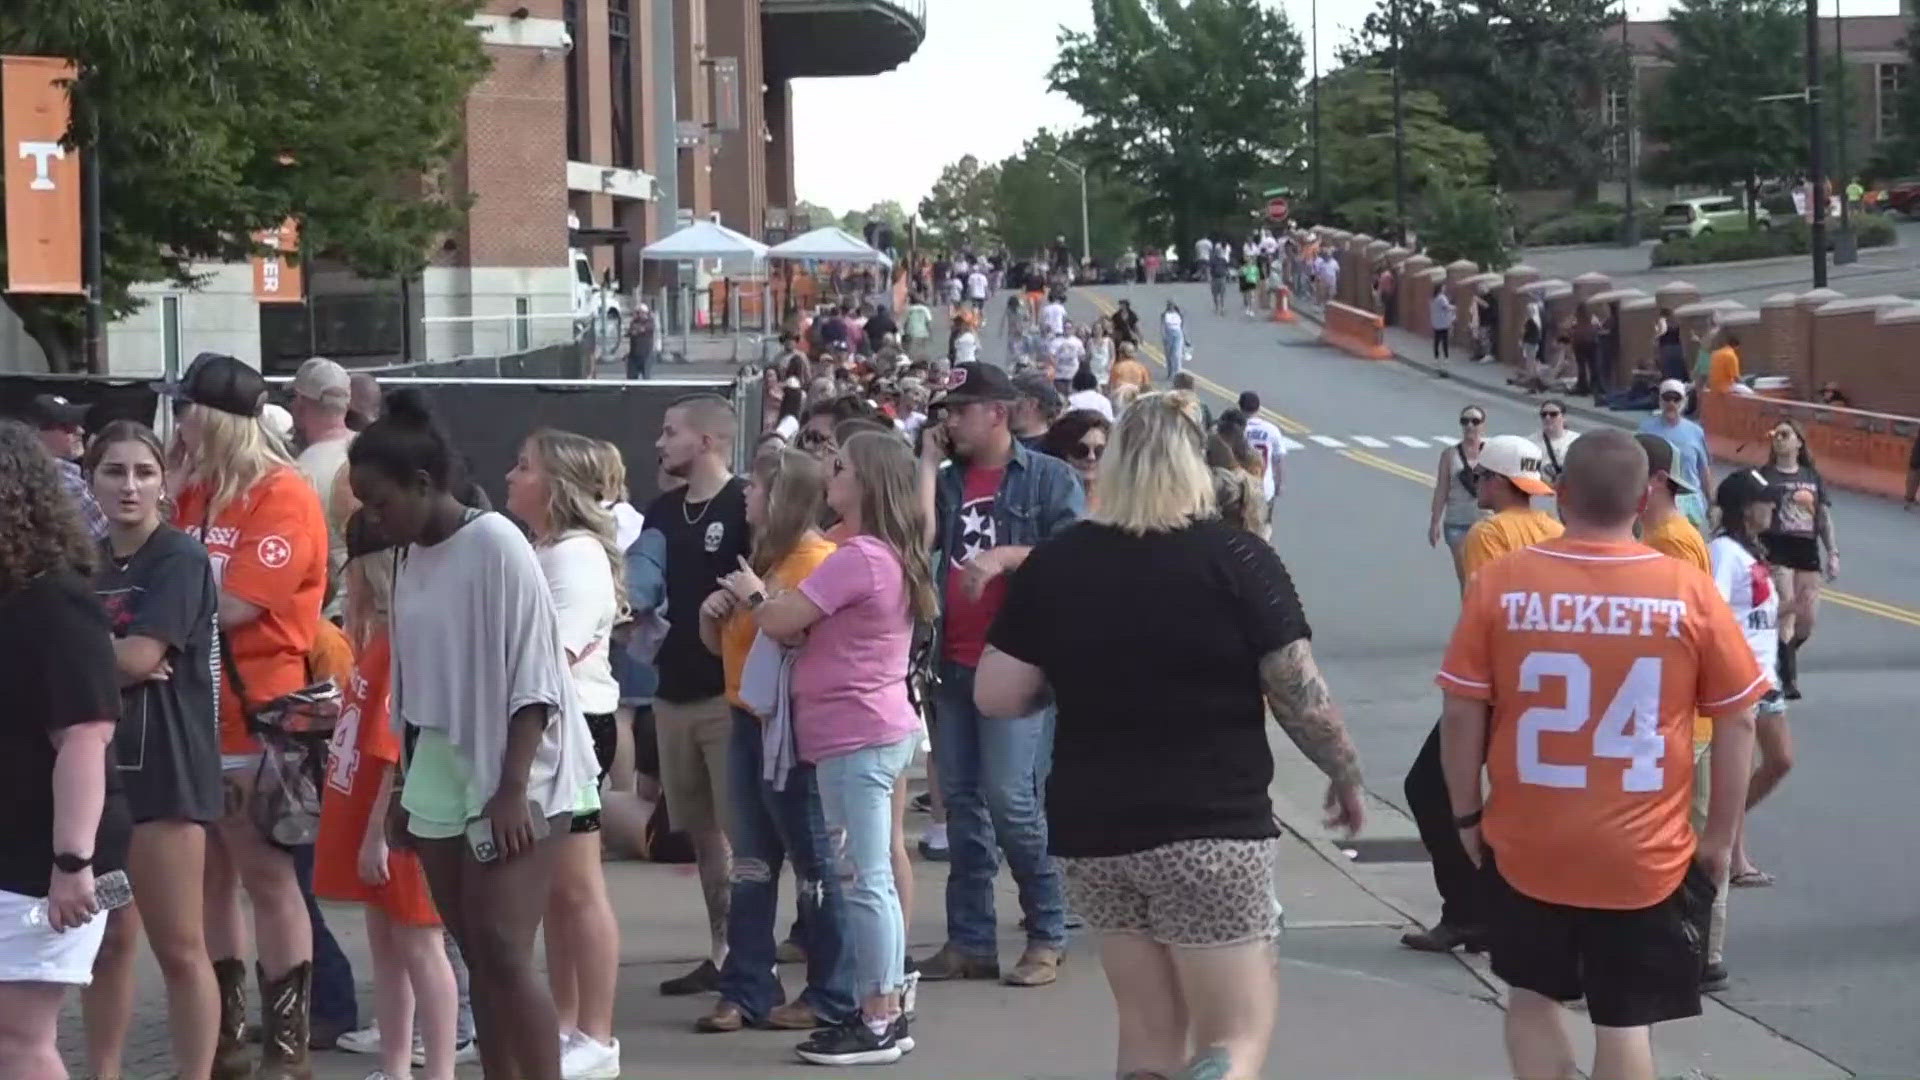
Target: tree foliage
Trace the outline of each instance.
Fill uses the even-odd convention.
[[[1093,257],[1110,263],[1132,244],[1136,235],[1135,207],[1145,196],[1136,186],[1113,176],[1090,155],[1084,139],[1061,136],[1042,130],[1026,141],[1020,153],[998,163],[997,232],[1015,256],[1036,253],[1063,235],[1071,252],[1081,252],[1081,183],[1078,175],[1058,160],[1062,158],[1086,168],[1087,216]]]
[[[1250,0],[1093,0],[1093,31],[1060,33],[1060,54],[1050,74],[1051,87],[1072,99],[1088,117],[1085,139],[1094,163],[1113,175],[1133,178],[1145,193],[1142,212],[1171,221],[1172,236],[1182,251],[1201,230],[1243,228],[1262,188],[1287,178],[1297,167],[1303,136],[1300,108],[1303,51],[1298,33],[1281,10]]]
[[[1562,186],[1590,189],[1604,172],[1605,129],[1591,99],[1592,89],[1618,82],[1625,61],[1618,44],[1619,6],[1615,0],[1386,0],[1366,18],[1353,46],[1342,52],[1347,63],[1370,59],[1383,65],[1390,59],[1396,11],[1400,21],[1400,56],[1406,86],[1430,91],[1446,103],[1453,125],[1483,135],[1492,153],[1495,181],[1515,190]]]
[[[462,198],[445,183],[445,169],[460,146],[465,96],[488,66],[476,34],[466,23],[478,0],[321,0],[268,4],[250,0],[12,0],[0,9],[0,52],[68,57],[80,62],[69,143],[96,151],[101,166],[104,297],[111,317],[138,310],[131,285],[162,280],[193,288],[196,263],[240,261],[255,253],[252,235],[292,217],[301,221],[304,252],[378,279],[414,272],[425,264],[430,247],[459,222]],[[6,299],[58,371],[78,365],[85,306],[70,298],[9,295]]]
[[[1647,164],[1648,176],[1663,182],[1745,187],[1752,206],[1758,178],[1791,173],[1805,164],[1804,105],[1801,101],[1758,101],[1765,96],[1793,94],[1804,86],[1803,8],[1793,0],[1682,0],[1668,13],[1671,44],[1662,46],[1662,56],[1671,65],[1648,105],[1646,132],[1660,147]]]
[[[1321,80],[1323,173],[1327,183],[1326,203],[1346,227],[1385,236],[1394,230],[1394,142],[1390,72],[1368,67],[1349,67]],[[1444,177],[1475,185],[1486,181],[1492,154],[1484,137],[1449,125],[1446,106],[1429,90],[1403,91],[1402,118],[1407,195],[1411,206],[1433,184]]]
[[[982,250],[998,242],[997,167],[983,167],[974,155],[969,154],[945,166],[929,193],[919,204],[918,216],[927,229],[927,240],[934,244]]]
[[[1512,262],[1506,243],[1510,230],[1508,210],[1500,198],[1487,186],[1466,184],[1449,176],[1435,179],[1423,202],[1417,222],[1420,242],[1426,254],[1442,265],[1461,259],[1473,261],[1484,271],[1504,270]]]

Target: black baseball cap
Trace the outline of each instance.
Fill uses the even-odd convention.
[[[978,362],[969,362],[954,366],[948,374],[947,391],[940,400],[945,404],[959,405],[980,401],[1013,402],[1019,397],[1006,370],[990,364]]]
[[[1658,435],[1647,433],[1636,434],[1636,439],[1646,453],[1649,463],[1649,473],[1665,472],[1669,482],[1676,494],[1691,494],[1697,491],[1691,482],[1674,471],[1674,449],[1669,441]]]
[[[194,358],[177,384],[160,384],[159,389],[175,399],[248,418],[258,418],[269,393],[268,383],[260,372],[231,356],[204,351]]]
[[[31,402],[30,415],[34,423],[42,430],[54,428],[84,428],[90,410],[90,406],[72,402],[63,396],[52,394],[35,395]]]

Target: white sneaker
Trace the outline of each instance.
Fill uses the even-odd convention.
[[[365,1027],[344,1033],[338,1037],[335,1044],[336,1048],[345,1052],[368,1055],[379,1054],[381,1045],[380,1031],[376,1023]]]
[[[369,1074],[364,1080],[411,1080],[411,1073],[404,1077],[396,1077],[384,1071],[377,1070]]]
[[[454,1065],[479,1063],[480,1057],[476,1039],[470,1039],[456,1044],[454,1059]],[[417,1034],[413,1044],[412,1060],[414,1067],[423,1067],[427,1064],[423,1040]]]
[[[581,1033],[575,1033],[575,1040],[564,1048],[561,1063],[562,1080],[617,1080],[621,1076],[619,1039],[615,1038],[606,1045]]]

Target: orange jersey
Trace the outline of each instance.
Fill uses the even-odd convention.
[[[384,630],[369,643],[345,686],[342,713],[330,746],[319,833],[315,845],[314,893],[323,899],[373,903],[403,925],[431,926],[440,924],[417,856],[409,851],[389,851],[389,880],[382,886],[367,886],[359,876],[359,853],[384,771],[399,764],[402,745],[389,717],[390,642]]]
[[[225,507],[210,523],[205,519],[209,491],[196,485],[179,493],[173,522],[205,544],[220,591],[262,609],[257,619],[225,631],[233,662],[252,706],[308,686],[308,655],[314,643],[328,571],[328,532],[320,500],[296,468],[278,467]],[[248,734],[232,677],[220,679],[220,716],[222,753],[245,754],[258,748]]]
[[[1560,536],[1564,530],[1561,522],[1549,514],[1530,508],[1502,511],[1475,523],[1463,542],[1461,558],[1465,573],[1469,579],[1479,570],[1499,558],[1539,542]]]
[[[1503,875],[1520,892],[1540,901],[1584,908],[1630,910],[1648,907],[1669,897],[1684,877],[1697,843],[1688,817],[1692,793],[1692,730],[1695,714],[1723,715],[1749,708],[1769,687],[1737,622],[1708,575],[1637,543],[1604,544],[1550,539],[1486,567],[1472,579],[1437,682],[1446,693],[1489,702],[1486,762],[1491,784],[1482,827]]]

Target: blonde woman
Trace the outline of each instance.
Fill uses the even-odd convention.
[[[797,762],[779,786],[767,779],[762,717],[753,715],[740,693],[740,677],[758,630],[752,612],[723,586],[709,597],[700,610],[701,639],[723,661],[727,695],[733,708],[732,740],[728,756],[730,813],[727,824],[735,865],[759,865],[765,873],[733,875],[727,921],[727,956],[720,972],[719,1001],[695,1026],[702,1032],[725,1033],[755,1025],[799,1031],[843,1021],[854,1009],[848,954],[844,947],[845,902],[839,877],[829,871],[831,852],[814,766]],[[748,566],[775,595],[797,588],[836,548],[816,527],[825,504],[826,466],[809,452],[772,448],[754,460],[746,490],[746,518],[754,538]],[[799,900],[799,942],[807,964],[807,986],[798,998],[787,1004],[775,968],[780,869],[784,861],[792,863]]]
[[[891,1064],[914,1047],[905,1010],[906,935],[893,869],[894,791],[919,739],[919,720],[906,692],[914,627],[935,617],[937,601],[925,539],[928,529],[913,452],[891,431],[853,434],[834,456],[826,500],[844,523],[847,540],[796,589],[769,598],[764,581],[748,567],[726,577],[725,585],[763,632],[782,640],[805,636],[792,670],[792,701],[797,757],[815,767],[826,826],[834,842],[846,898],[846,926],[856,1010],[839,1026],[821,1029],[796,1049],[801,1060],[820,1065]]]
[[[1226,437],[1217,432],[1208,437],[1205,452],[1205,460],[1212,473],[1217,511],[1221,520],[1263,540],[1270,538],[1270,527],[1266,517],[1261,482],[1248,471],[1244,461]]]
[[[206,938],[220,992],[221,1014],[213,1077],[243,1077],[253,1070],[245,1039],[245,927],[239,893],[244,888],[253,914],[265,1035],[256,1078],[279,1080],[308,1074],[309,1014],[313,973],[313,929],[290,851],[272,844],[254,824],[247,807],[259,768],[261,747],[246,725],[248,712],[307,685],[307,654],[314,643],[328,571],[328,534],[319,498],[259,419],[268,389],[259,373],[232,357],[205,353],[191,364],[174,391],[185,404],[177,428],[182,465],[173,523],[202,541],[211,559],[219,589],[218,619],[222,643],[219,722],[227,814],[211,835],[206,870]]]
[[[1288,573],[1269,544],[1218,520],[1197,403],[1187,394],[1146,395],[1122,416],[1101,466],[1099,508],[1033,552],[1013,576],[978,671],[974,702],[989,717],[1028,714],[1049,684],[1059,704],[1053,768],[1046,790],[1050,853],[1062,863],[1070,903],[1099,934],[1102,958],[1118,1013],[1117,1075],[1128,1078],[1199,1075],[1235,1080],[1261,1077],[1278,1003],[1274,948],[1281,921],[1273,880],[1278,834],[1268,793],[1274,766],[1263,728],[1265,708],[1329,779],[1330,823],[1355,832],[1363,821],[1362,787],[1356,754],[1312,657],[1306,620]],[[1110,583],[1125,575],[1136,587],[1116,592]]]
[[[599,786],[611,767],[617,742],[615,714],[621,694],[611,671],[610,635],[620,615],[624,558],[616,546],[614,517],[602,504],[607,480],[599,442],[573,433],[543,429],[527,439],[507,480],[507,510],[527,525],[558,615],[559,632],[579,706],[584,714],[598,764],[598,778],[583,791],[558,855],[545,922],[549,978],[562,1038],[562,1075],[576,1080],[619,1077],[620,1043],[613,1033],[613,1009],[619,962],[619,929],[607,894],[601,863]]]

